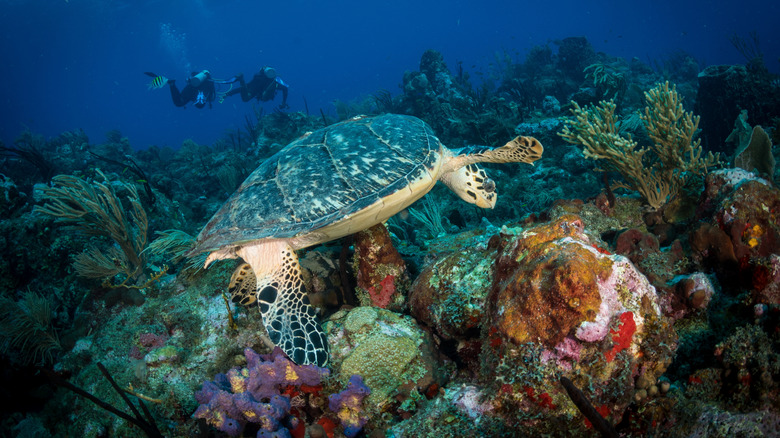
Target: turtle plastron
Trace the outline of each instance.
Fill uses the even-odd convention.
[[[265,327],[272,342],[278,346],[297,364],[313,364],[324,367],[328,359],[328,346],[326,337],[317,320],[315,310],[310,304],[302,277],[297,255],[286,240],[270,239],[241,247],[236,253],[251,266],[256,276],[257,288],[257,299]]]

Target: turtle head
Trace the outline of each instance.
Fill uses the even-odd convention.
[[[448,172],[442,175],[441,180],[464,201],[474,204],[482,208],[494,208],[497,198],[497,194],[495,182],[487,176],[485,170],[475,164],[470,164]]]

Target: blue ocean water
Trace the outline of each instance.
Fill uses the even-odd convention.
[[[421,54],[428,48],[440,51],[451,70],[459,63],[477,79],[495,67],[496,57],[507,54],[520,63],[530,48],[570,36],[586,36],[597,51],[628,58],[637,57],[648,63],[683,49],[705,65],[746,62],[729,40],[734,34],[749,40],[751,32],[757,34],[769,71],[779,71],[780,35],[776,28],[780,5],[766,0],[621,2],[612,0],[527,2],[513,1],[318,1],[178,0],[174,1],[88,0],[1,1],[0,7],[2,78],[0,82],[0,103],[3,109],[0,139],[8,145],[25,128],[48,137],[82,127],[93,142],[102,142],[107,131],[118,128],[138,150],[154,145],[177,147],[187,138],[209,145],[226,132],[244,127],[245,116],[253,114],[253,105],[234,96],[210,109],[175,108],[167,89],[147,90],[149,70],[183,82],[190,72],[208,68],[216,78],[228,78],[242,71],[249,78],[264,65],[272,65],[290,86],[289,110],[334,113],[333,100],[352,101],[384,89],[397,95],[404,71],[418,69]],[[266,112],[273,111],[280,99],[262,104]]]

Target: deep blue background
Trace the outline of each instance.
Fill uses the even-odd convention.
[[[178,148],[187,137],[201,144],[211,144],[228,130],[243,127],[245,114],[252,114],[252,103],[242,103],[237,95],[210,109],[174,108],[168,90],[146,90],[149,79],[141,73],[150,70],[184,82],[189,69],[208,68],[216,78],[226,78],[243,71],[248,78],[264,64],[274,65],[281,77],[291,85],[289,101],[292,110],[303,110],[304,96],[313,115],[321,109],[334,115],[333,100],[348,101],[386,89],[397,95],[404,71],[418,69],[421,54],[429,47],[441,51],[451,70],[460,62],[473,73],[489,71],[497,53],[508,52],[515,61],[522,62],[529,48],[560,38],[585,35],[598,51],[629,58],[635,56],[646,62],[658,60],[681,48],[707,64],[745,62],[728,38],[735,33],[748,40],[750,31],[757,31],[768,68],[778,71],[780,34],[776,28],[780,11],[777,1],[622,1],[429,1],[419,0],[359,1],[137,0],[8,0],[0,2],[1,48],[0,101],[2,105],[0,137],[8,146],[25,126],[48,137],[82,127],[94,143],[104,141],[106,131],[117,128],[139,149],[155,144]],[[267,112],[280,102],[280,98],[264,105]],[[162,31],[164,23],[173,31]]]

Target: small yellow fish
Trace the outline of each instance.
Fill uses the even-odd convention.
[[[168,83],[168,79],[166,77],[162,76],[157,76],[148,84],[148,89],[157,89],[161,88],[167,84]]]

